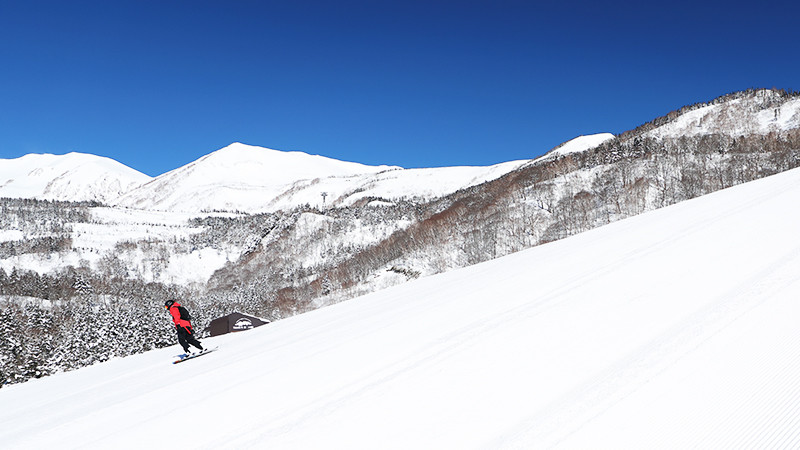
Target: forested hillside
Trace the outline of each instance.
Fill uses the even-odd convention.
[[[610,140],[585,152],[547,155],[499,179],[423,204],[380,208],[378,223],[395,223],[397,211],[412,219],[383,240],[347,250],[347,257],[317,258],[310,265],[296,253],[314,248],[327,249],[344,233],[357,231],[341,229],[343,223],[352,226],[352,221],[342,220],[343,210],[312,211],[308,220],[326,224],[326,228],[310,239],[288,233],[282,244],[303,241],[289,257],[281,246],[263,245],[245,259],[216,273],[209,286],[224,289],[239,285],[262,300],[304,305],[306,309],[356,296],[396,283],[481,262],[565,237],[635,215],[800,166],[800,127],[758,133],[740,134],[740,130],[752,130],[751,120],[760,113],[778,117],[781,107],[799,97],[794,93],[767,91],[735,93],[707,103],[690,106]],[[687,135],[652,137],[652,131],[675,122],[689,112],[722,105],[728,109],[713,112],[725,126]],[[292,277],[282,275],[293,264]],[[795,121],[800,116],[794,108]]]

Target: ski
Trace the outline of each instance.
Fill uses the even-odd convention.
[[[173,365],[179,363],[205,355],[219,349],[219,347],[213,347],[215,348],[204,349],[203,351],[196,353],[185,355],[187,356],[178,355],[180,359],[173,361]]]

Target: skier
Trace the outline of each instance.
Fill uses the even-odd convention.
[[[182,346],[186,354],[189,355],[189,344],[197,348],[202,352],[204,350],[201,344],[193,335],[193,331],[189,315],[187,310],[174,300],[169,300],[165,302],[165,307],[171,315],[177,330],[179,344]]]

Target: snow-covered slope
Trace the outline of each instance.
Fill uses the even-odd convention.
[[[668,123],[646,133],[646,137],[665,138],[689,137],[713,133],[735,136],[755,134],[765,134],[784,131],[800,127],[800,98],[783,99],[779,93],[769,90],[759,90],[749,95],[703,106],[685,113]]]
[[[597,134],[580,136],[564,143],[555,148],[542,157],[542,159],[563,156],[572,153],[578,153],[596,147],[609,140],[614,138],[614,135],[610,133],[601,133]]]
[[[289,209],[306,204],[318,206],[348,206],[366,197],[378,197],[394,200],[405,198],[433,198],[496,178],[522,165],[525,161],[511,162],[488,167],[452,167],[433,169],[404,169],[394,166],[369,166],[298,152],[286,152],[235,143],[185,166],[165,174],[120,198],[115,205],[143,209],[194,212],[213,210],[263,212]]]
[[[317,206],[349,206],[365,198],[376,197],[390,201],[411,198],[430,199],[497,178],[523,165],[528,161],[513,161],[486,167],[450,167],[423,169],[404,169],[394,166],[371,166],[297,152],[286,152],[238,143],[234,143],[184,166],[154,178],[148,176],[108,158],[76,153],[64,155],[30,154],[16,159],[0,160],[0,197],[71,201],[95,200],[116,206],[146,210],[192,213],[221,211],[267,212],[293,208],[306,204]]]
[[[220,351],[180,365],[169,364],[177,346],[0,389],[0,440],[5,448],[159,448],[175,446],[198,448],[552,448],[797,448],[800,444],[800,307],[800,238],[796,232],[800,216],[800,170],[795,170],[682,203],[489,262],[416,281],[249,331],[205,340],[205,346],[220,345]]]
[[[0,159],[0,197],[25,198],[33,198],[45,200],[93,201],[107,202],[114,199],[133,188],[150,181],[150,177],[111,159],[98,156],[73,152],[65,155],[39,154],[30,154],[14,159]]]
[[[377,198],[381,201],[395,201],[401,199],[419,199],[428,200],[447,195],[459,190],[493,180],[518,168],[529,161],[526,160],[508,162],[490,166],[459,166],[435,168],[399,169],[383,171],[378,173],[300,181],[288,187],[283,193],[272,200],[264,209],[270,211],[281,209],[289,209],[298,205],[307,204],[317,206],[348,206],[368,198]]]
[[[319,178],[345,176],[389,170],[390,166],[369,166],[298,152],[285,152],[238,143],[234,143],[182,167],[157,177],[152,181],[118,199],[116,205],[136,208],[191,212],[206,210],[236,210],[257,211],[279,194],[283,193],[287,186],[300,180],[314,180]]]

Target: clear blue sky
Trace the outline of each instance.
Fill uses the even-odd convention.
[[[625,131],[680,107],[753,86],[800,90],[800,16],[794,2],[758,2],[739,7],[735,2],[571,2],[435,0],[373,1],[51,1],[0,2],[0,158],[15,158],[27,153],[83,152],[107,156],[155,177],[235,141],[283,150],[298,150],[349,161],[417,167],[487,165],[510,160],[532,158],[577,135]]]

